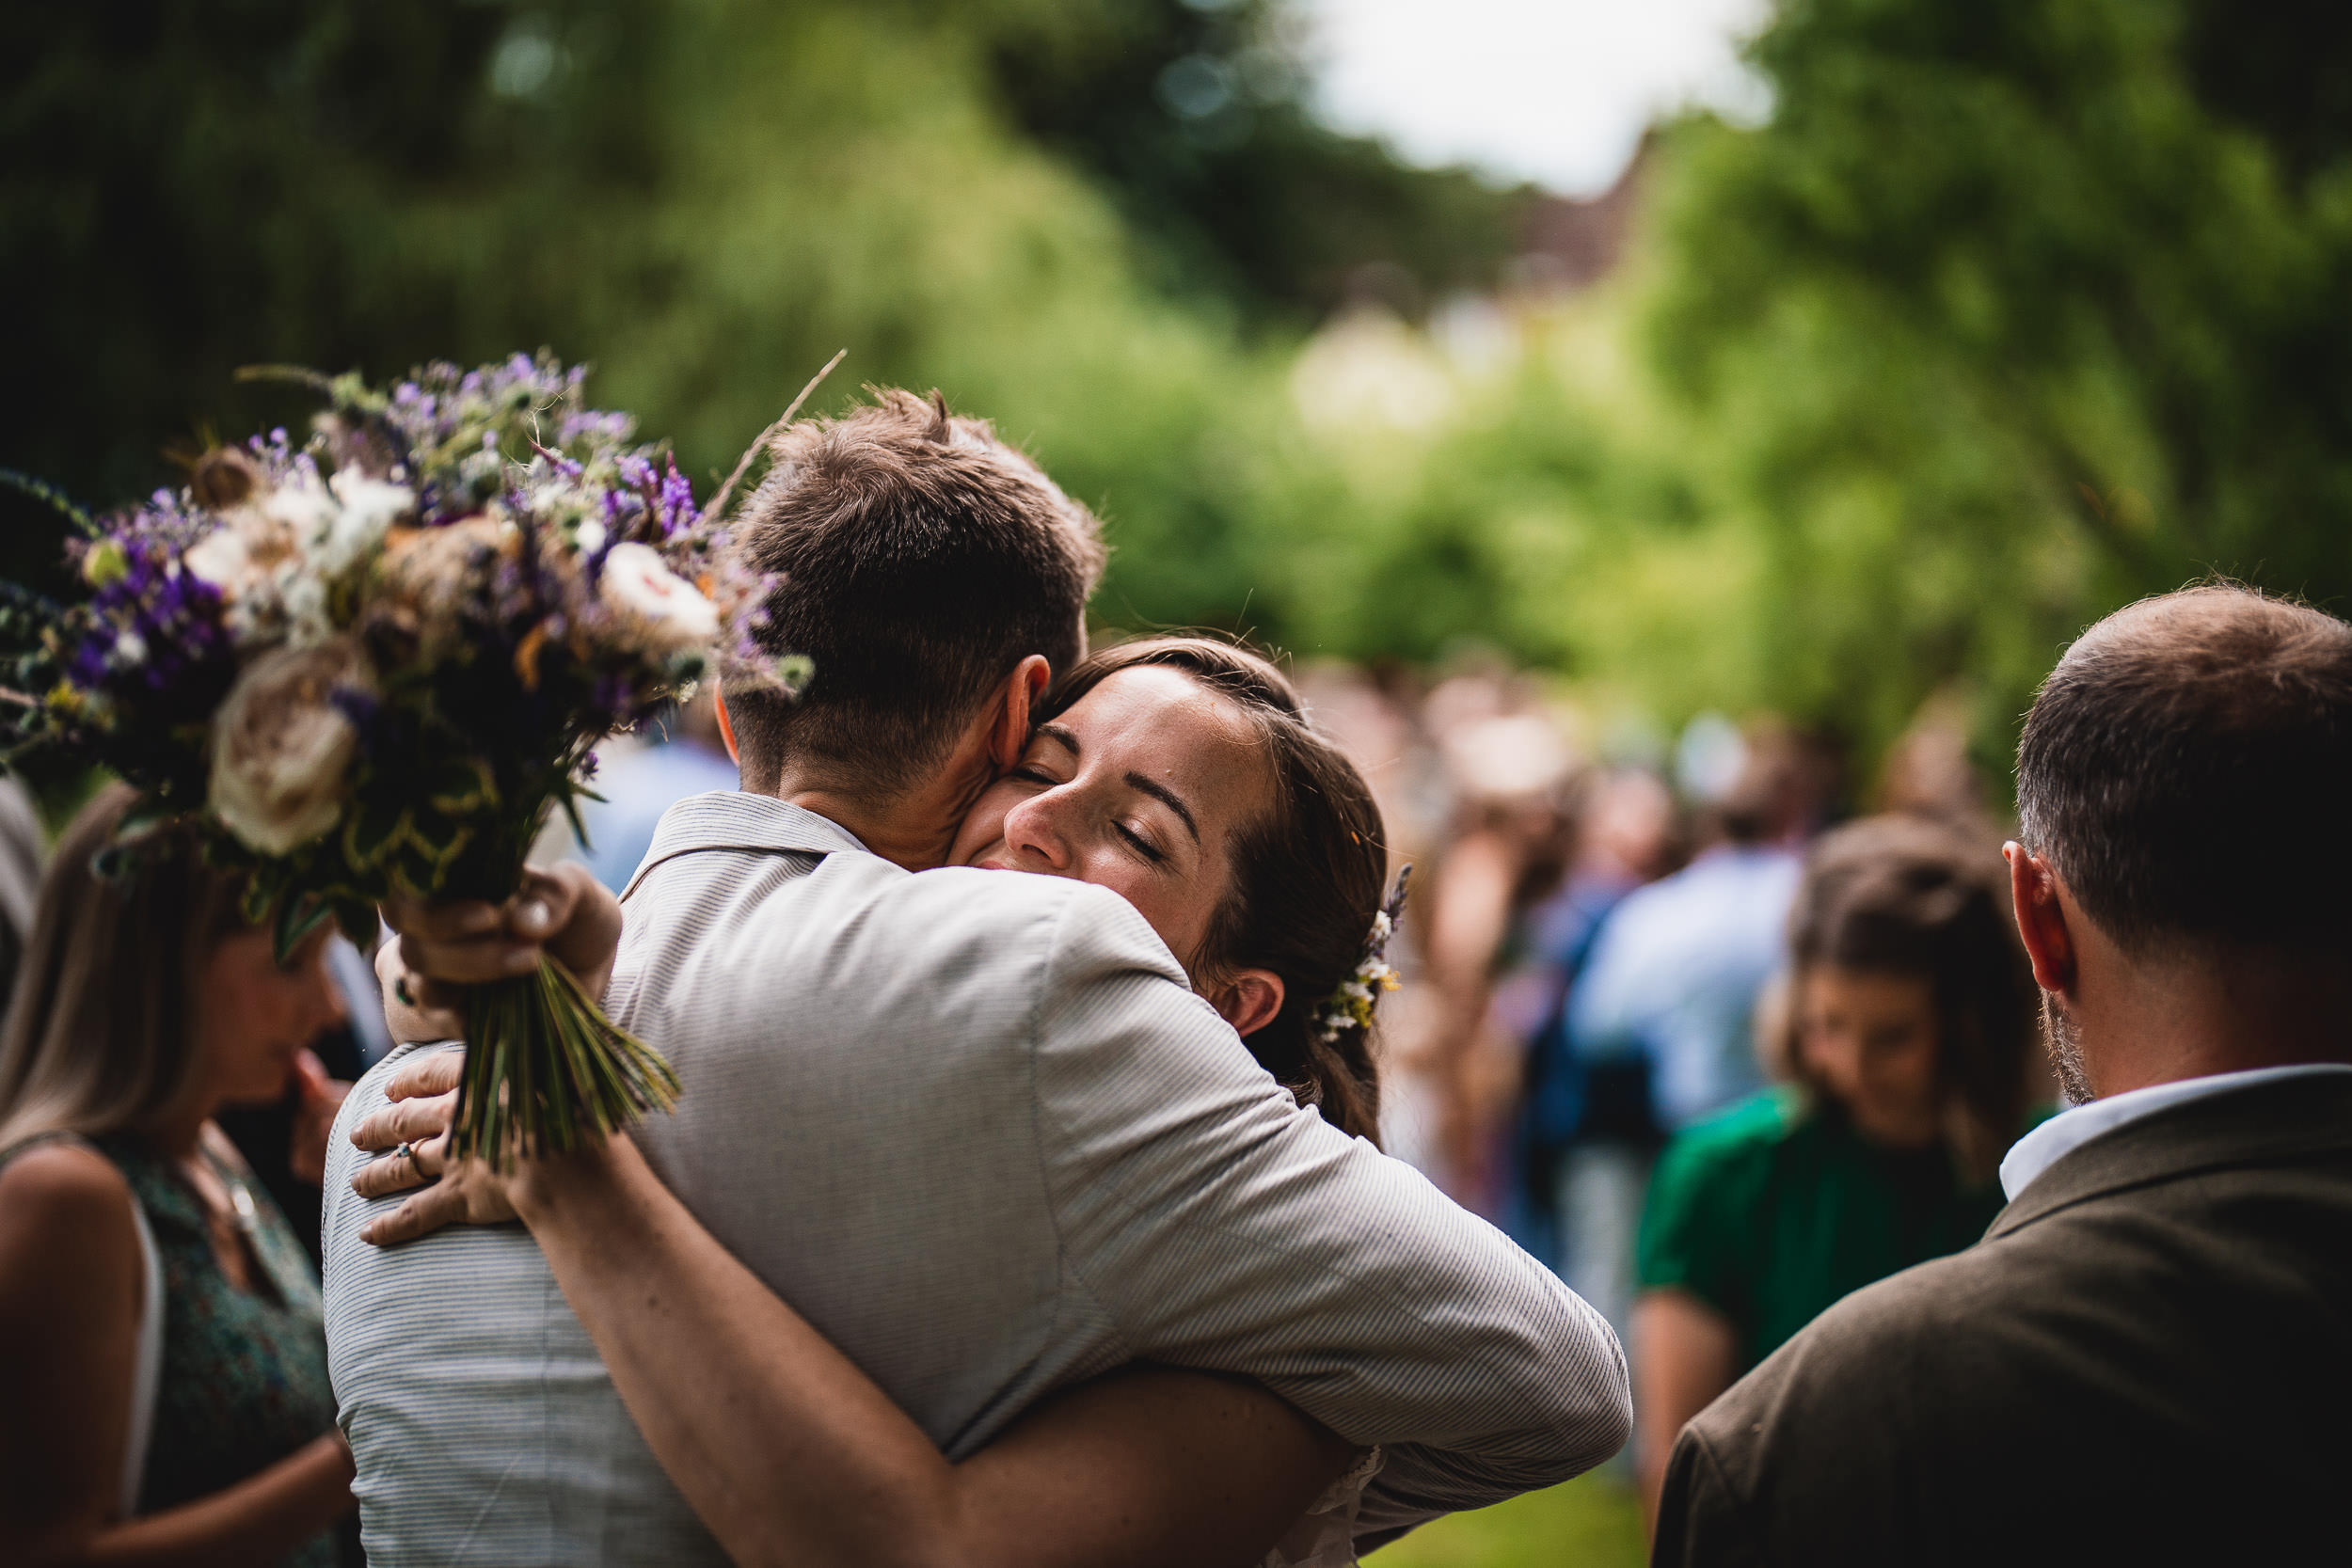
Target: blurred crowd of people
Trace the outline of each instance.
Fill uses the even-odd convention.
[[[1676,745],[1593,747],[1587,723],[1527,676],[1484,669],[1422,684],[1331,666],[1305,677],[1319,721],[1346,745],[1381,796],[1395,861],[1419,865],[1403,990],[1383,1026],[1387,1142],[1455,1198],[1502,1226],[1611,1320],[1634,1357],[1638,1409],[1634,1461],[1652,1497],[1675,1434],[1686,1420],[1840,1295],[1900,1269],[1970,1244],[1999,1208],[1998,1159],[2056,1097],[2033,1043],[2033,985],[2007,915],[2000,842],[1954,704],[1931,702],[1883,764],[1873,788],[1857,790],[1836,738],[1772,721],[1694,721]]]

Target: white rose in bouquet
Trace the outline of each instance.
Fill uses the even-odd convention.
[[[188,550],[183,558],[183,566],[190,574],[217,591],[225,603],[234,607],[265,574],[265,569],[254,561],[239,531],[232,525],[217,529]]]
[[[222,525],[189,549],[182,560],[185,570],[218,591],[224,602],[234,608],[273,577],[277,569],[290,559],[294,549],[294,531],[273,504],[241,505],[228,513]]]
[[[304,649],[281,648],[262,655],[243,672],[213,721],[209,802],[215,815],[240,841],[260,853],[281,856],[330,831],[340,819],[358,738],[356,727],[331,698],[338,689],[368,690],[365,657],[350,638],[337,638]]]
[[[304,549],[311,564],[323,577],[340,579],[373,557],[393,524],[414,508],[415,497],[410,488],[342,470],[328,483],[338,505],[306,536]]]
[[[599,587],[599,600],[632,635],[643,651],[658,654],[676,653],[709,646],[719,635],[719,617],[716,608],[690,582],[671,572],[657,551],[643,543],[626,542],[613,546],[605,557]]]
[[[392,525],[415,505],[412,490],[353,472],[340,472],[325,483],[309,474],[295,474],[231,509],[219,528],[194,546],[183,558],[183,568],[219,592],[230,611],[228,626],[241,647],[283,639],[297,646],[314,645],[331,635],[329,590],[377,555]]]
[[[293,546],[305,548],[332,526],[338,507],[334,495],[314,473],[296,472],[265,493],[259,502],[259,513],[277,527]]]

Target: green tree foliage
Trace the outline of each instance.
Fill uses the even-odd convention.
[[[2073,629],[2115,604],[2213,570],[2330,600],[2352,586],[2352,13],[2338,8],[2186,0],[1790,0],[1753,52],[1776,92],[1771,123],[1754,131],[1694,123],[1675,137],[1653,343],[1660,372],[1699,406],[1698,427],[1763,533],[1761,685],[1799,709],[1854,718],[1879,736],[1929,688],[1960,676],[1979,682],[1990,732],[2004,736],[2034,681]]]
[[[300,402],[231,382],[236,365],[279,360],[382,372],[428,356],[472,359],[544,343],[601,367],[596,395],[675,437],[691,470],[722,468],[835,347],[851,357],[818,406],[837,406],[861,381],[942,387],[956,404],[989,414],[1110,518],[1118,561],[1105,609],[1132,624],[1237,620],[1268,523],[1253,454],[1283,440],[1282,345],[1248,324],[1287,322],[1364,264],[1427,266],[1431,287],[1491,273],[1508,252],[1518,195],[1402,167],[1376,148],[1309,127],[1268,3],[1196,10],[1168,0],[817,0],[785,7],[746,0],[246,4],[224,10],[118,1],[26,13],[0,116],[0,275],[18,302],[20,384],[39,389],[0,432],[0,460],[106,503],[171,479],[167,440],[301,417]],[[50,558],[50,530],[14,527],[0,567],[21,575]]]
[[[994,78],[1020,125],[1104,182],[1143,239],[1153,270],[1172,284],[1235,301],[1252,315],[1312,324],[1351,293],[1372,293],[1414,315],[1445,293],[1493,288],[1516,250],[1536,193],[1530,187],[1501,191],[1464,169],[1422,169],[1400,163],[1376,141],[1333,134],[1306,113],[1294,18],[1271,0],[1084,0],[1012,14],[993,31],[988,52]]]
[[[1433,377],[1444,407],[1416,427],[1319,431],[1342,489],[1333,504],[1295,506],[1258,602],[1306,648],[1427,658],[1471,640],[1546,664],[1677,721],[1702,707],[1774,708],[1844,731],[1871,755],[1939,689],[1972,697],[1988,761],[2006,750],[2032,688],[2074,631],[2115,605],[2216,570],[2340,604],[2352,575],[2352,12],[2164,0],[1788,0],[1753,48],[1776,106],[1756,128],[1698,117],[1668,128],[1648,156],[1644,227],[1625,265],[1599,290],[1549,306],[1517,302],[1502,370],[1472,371],[1435,335],[1386,348],[1391,384]]]

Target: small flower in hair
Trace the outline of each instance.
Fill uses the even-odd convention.
[[[1401,868],[1394,886],[1375,914],[1364,950],[1351,974],[1316,1010],[1315,1025],[1319,1038],[1327,1043],[1337,1039],[1350,1025],[1370,1029],[1380,993],[1397,989],[1401,979],[1396,970],[1385,961],[1385,951],[1403,911],[1411,868],[1410,863]]]

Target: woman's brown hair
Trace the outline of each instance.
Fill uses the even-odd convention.
[[[63,832],[42,880],[17,988],[0,1036],[0,1150],[53,1132],[94,1135],[146,1127],[183,1096],[194,1067],[189,997],[197,963],[219,939],[242,927],[240,878],[205,864],[191,836],[167,831],[144,845],[135,868],[120,879],[101,878],[93,863],[113,842],[136,792],[114,784],[101,790]]]
[[[1942,825],[1911,816],[1883,816],[1851,823],[1821,836],[1809,856],[1790,918],[1790,968],[1795,978],[1818,965],[1924,978],[1931,985],[1937,1022],[1936,1069],[1944,1105],[1945,1140],[1961,1170],[1974,1180],[1988,1180],[2023,1123],[2033,1048],[2035,992],[2029,967],[2006,909],[2007,885],[1993,849]],[[1804,1067],[1792,1006],[1774,1041],[1781,1069],[1819,1094]]]
[[[1313,1105],[1341,1131],[1378,1141],[1379,1087],[1369,1028],[1349,1019],[1327,1034],[1321,1009],[1361,958],[1380,906],[1386,874],[1386,850],[1378,810],[1361,775],[1334,744],[1314,729],[1293,685],[1272,663],[1247,649],[1204,637],[1161,637],[1135,641],[1096,653],[1073,667],[1050,692],[1036,716],[1041,723],[1067,710],[1112,673],[1144,666],[1178,670],[1232,704],[1247,720],[1263,747],[1271,786],[1270,805],[1233,838],[1231,891],[1214,916],[1194,967],[1196,982],[1204,985],[1246,967],[1271,970],[1283,981],[1284,998],[1277,1017],[1244,1039],[1255,1057],[1303,1104]]]

